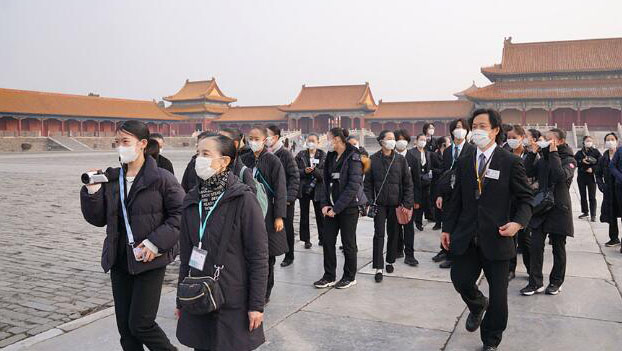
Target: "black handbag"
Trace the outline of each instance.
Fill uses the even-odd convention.
[[[192,268],[190,266],[188,276],[183,279],[178,285],[177,292],[177,299],[179,304],[184,311],[194,315],[205,315],[219,310],[226,301],[224,294],[219,283],[220,272],[226,267],[220,263],[223,256],[227,249],[230,237],[233,235],[233,220],[237,211],[237,206],[235,211],[226,211],[227,215],[225,223],[231,223],[231,228],[227,231],[223,231],[214,262],[214,272],[212,276],[192,277],[191,272]]]
[[[555,185],[553,182],[551,188],[547,188],[542,191],[537,191],[531,203],[532,207],[532,216],[537,216],[545,214],[553,208],[555,203],[554,196],[554,191]]]

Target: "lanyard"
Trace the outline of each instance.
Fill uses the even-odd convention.
[[[119,182],[120,196],[125,226],[128,239],[128,244],[134,247],[134,239],[133,234],[128,218],[125,202],[125,180],[123,167],[120,167],[120,173]]]
[[[207,223],[207,222],[220,200],[224,194],[224,190],[209,211],[204,221],[201,224],[202,212],[202,200],[200,200],[199,205],[199,218],[200,222],[199,233],[199,249],[201,249],[202,245],[202,239],[204,235]]]
[[[475,167],[475,171],[478,185],[479,193],[480,194],[482,194],[483,186],[483,181],[480,177],[480,175],[478,171],[478,165],[479,161],[476,157]],[[492,159],[494,153],[490,155],[484,166],[484,168],[482,174],[483,175],[485,174]]]

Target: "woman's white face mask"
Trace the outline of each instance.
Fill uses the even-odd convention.
[[[263,149],[264,143],[264,141],[249,141],[249,146],[253,152],[257,152]]]
[[[398,151],[402,151],[406,149],[408,145],[408,141],[404,140],[400,140],[396,142],[396,148]]]
[[[518,147],[522,145],[522,141],[519,139],[507,139],[507,144],[513,149],[517,149]]]
[[[384,140],[383,143],[384,147],[389,150],[391,150],[395,149],[396,143],[396,141],[394,140]]]
[[[219,159],[222,157],[213,158],[200,156],[196,158],[195,165],[195,170],[199,178],[206,180],[218,173],[217,169],[212,168],[212,164],[215,159]]]
[[[615,150],[617,148],[618,144],[619,143],[615,140],[609,140],[605,142],[607,149],[611,150]]]
[[[139,153],[136,149],[136,144],[135,144],[131,146],[119,146],[117,149],[121,163],[126,164],[130,163],[134,161],[138,158],[139,154]]]
[[[420,140],[417,142],[417,146],[420,148],[424,148],[427,144],[428,143],[424,140]]]

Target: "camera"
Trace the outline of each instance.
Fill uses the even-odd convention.
[[[374,218],[378,213],[378,207],[375,205],[370,205],[368,210],[367,213],[367,217],[372,218]]]
[[[108,179],[106,175],[100,170],[96,171],[93,171],[84,173],[81,175],[81,179],[82,183],[86,185],[102,183],[107,183]]]

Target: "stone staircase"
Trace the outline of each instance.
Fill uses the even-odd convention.
[[[51,137],[48,137],[51,141],[70,151],[94,151],[90,147],[71,137],[65,136],[55,136]]]

